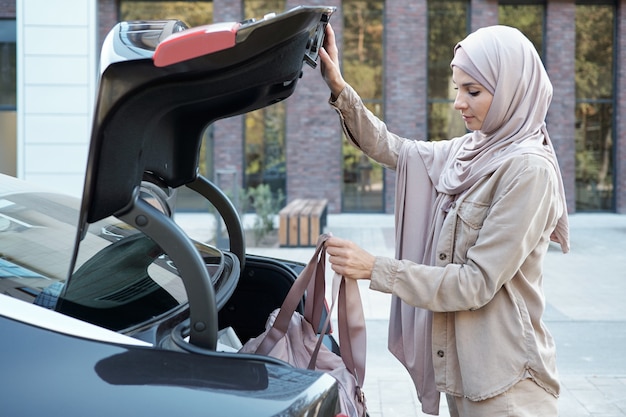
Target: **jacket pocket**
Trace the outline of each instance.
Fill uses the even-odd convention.
[[[467,256],[467,252],[476,242],[485,219],[487,217],[490,207],[488,204],[484,204],[471,201],[462,201],[458,206],[456,214],[458,219],[456,226],[455,247],[454,256],[455,262],[462,262],[466,260]]]

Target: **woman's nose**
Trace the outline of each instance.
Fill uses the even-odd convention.
[[[461,99],[461,96],[457,90],[456,96],[454,98],[454,110],[459,110],[464,109],[467,105],[464,100]]]
[[[458,94],[457,94],[454,101],[454,109],[456,110],[460,110],[466,108],[467,106],[466,102],[460,98]]]

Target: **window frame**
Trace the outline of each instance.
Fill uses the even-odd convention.
[[[17,23],[15,18],[0,18],[0,45],[8,45],[13,44],[14,53],[13,60],[13,76],[14,74],[13,83],[14,89],[13,96],[14,100],[12,104],[5,103],[3,100],[0,100],[0,111],[17,111]]]

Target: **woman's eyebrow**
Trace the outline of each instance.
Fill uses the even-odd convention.
[[[477,82],[473,81],[468,82],[462,83],[461,87],[462,86],[464,87],[475,86],[480,86],[482,85]]]
[[[482,86],[481,84],[475,81],[467,81],[469,82],[462,83],[461,86],[462,87],[478,86]],[[453,79],[452,78],[452,83],[457,86],[457,82]]]

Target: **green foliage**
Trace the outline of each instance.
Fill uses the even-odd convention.
[[[615,44],[614,32],[615,28],[615,7],[610,5],[576,5],[576,33],[575,74],[577,107],[576,112],[576,173],[577,207],[583,207],[587,209],[608,209],[611,205],[614,178],[612,152],[614,148],[612,127],[613,119],[613,108],[612,101],[615,94],[613,84],[614,65],[613,60]]]
[[[238,190],[237,196],[227,190],[224,191],[228,199],[232,202],[241,218],[252,209],[256,214],[252,231],[256,245],[267,235],[274,230],[274,219],[282,207],[285,197],[281,188],[274,194],[268,184],[261,184],[256,187],[251,187],[246,190],[242,188]],[[217,209],[211,205],[209,212],[213,214],[217,214]]]
[[[499,23],[505,25],[517,28],[532,42],[540,55],[542,54],[543,37],[544,13],[545,5],[536,5],[527,4],[525,5],[499,5]]]
[[[608,98],[612,96],[613,64],[612,59],[613,55],[614,7],[606,5],[577,5],[576,10],[576,95],[577,99],[589,99]]]
[[[126,0],[120,3],[120,16],[121,20],[147,20],[170,19],[177,19],[182,21],[191,27],[203,25],[212,23],[213,17],[213,1],[161,1],[157,2],[151,1],[142,1]]]
[[[250,188],[244,193],[245,200],[249,202],[256,213],[256,217],[253,226],[254,239],[257,244],[269,233],[274,230],[274,219],[280,209],[285,198],[282,190],[278,190],[276,198],[273,194],[269,185],[265,184],[261,184],[254,188]]]
[[[343,43],[341,47],[344,77],[360,94],[363,99],[382,99],[383,37],[383,16],[384,0],[344,0],[342,4],[344,19]]]
[[[383,39],[385,0],[380,0],[342,0],[343,28],[340,48],[342,63],[342,70],[344,77],[359,93],[367,107],[379,117],[384,120],[383,77],[384,44]],[[382,198],[369,199],[353,198],[350,190],[356,189],[361,172],[359,166],[359,162],[362,155],[361,151],[351,146],[344,139],[342,149],[342,161],[345,210],[371,210],[372,206],[380,209],[382,205]],[[372,162],[369,177],[370,184],[375,184],[374,188],[382,190],[383,169],[381,165]]]
[[[458,0],[434,0],[429,2],[428,9],[428,98],[431,102],[429,106],[428,117],[428,139],[433,141],[451,138],[465,133],[465,126],[458,127],[454,122],[460,119],[457,112],[452,107],[455,92],[452,88],[450,63],[453,56],[453,49],[457,42],[464,38],[468,32],[467,21],[467,2]]]
[[[343,72],[345,78],[350,80],[351,85],[356,85],[361,96],[369,98],[378,98],[382,97],[381,89],[382,83],[382,66],[379,65],[374,67],[365,65],[356,61],[344,61]]]
[[[450,63],[453,56],[453,49],[456,44],[467,35],[468,30],[467,23],[467,2],[461,1],[440,1],[429,1],[428,10],[428,20],[429,24],[428,35],[428,93],[429,99],[447,100],[452,98],[449,90],[451,74]],[[438,126],[437,130],[445,130],[444,126]]]
[[[285,8],[285,0],[243,0],[244,8],[244,14],[246,18],[251,18],[260,19],[265,15],[272,12],[277,13],[282,12]]]
[[[286,109],[284,101],[276,104],[245,114],[245,127],[246,175],[248,176],[261,173],[269,168],[279,165],[285,161],[285,119]]]
[[[245,183],[252,188],[262,180],[263,173],[272,168],[285,163],[285,129],[286,109],[284,101],[258,110],[246,113],[245,118]],[[244,17],[260,19],[266,14],[272,12],[279,13],[285,9],[285,0],[244,0]]]

